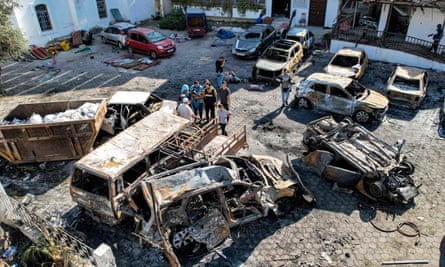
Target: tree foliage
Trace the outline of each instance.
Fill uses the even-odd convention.
[[[11,56],[16,57],[22,54],[26,47],[26,41],[21,31],[13,26],[10,19],[10,15],[12,14],[14,8],[18,6],[17,0],[1,0],[0,3],[0,61],[6,57]]]

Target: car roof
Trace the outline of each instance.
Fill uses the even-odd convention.
[[[137,28],[134,28],[128,31],[134,32],[138,32],[144,34],[150,33],[153,32],[157,31],[151,28],[139,27],[135,27]]]
[[[425,72],[423,69],[415,68],[416,67],[401,66],[397,66],[395,72],[396,75],[402,77],[410,79],[412,79],[416,78],[417,79],[421,79]]]
[[[135,26],[134,24],[123,22],[118,22],[120,23],[116,23],[112,25],[109,26],[111,27],[115,27],[121,29],[130,28],[134,28]]]
[[[122,105],[131,104],[129,105],[143,104],[148,100],[151,94],[150,92],[136,91],[117,91],[111,98],[108,102],[110,104],[124,104]]]
[[[355,56],[358,57],[365,52],[363,50],[354,48],[342,48],[336,52],[336,56],[337,55]]]
[[[306,28],[297,27],[293,27],[291,28],[290,28],[287,34],[287,35],[302,36],[306,35],[308,31]]]
[[[309,76],[308,76],[306,80],[309,81],[307,80],[323,81],[332,84],[336,84],[342,87],[343,88],[347,87],[352,81],[352,79],[350,78],[333,75],[325,73],[314,73]]]

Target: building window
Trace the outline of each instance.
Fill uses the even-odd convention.
[[[106,5],[105,0],[96,0],[97,7],[98,11],[99,18],[106,18],[107,16]]]
[[[35,9],[40,27],[42,31],[46,31],[54,29],[52,27],[52,26],[49,14],[47,8],[47,6],[43,4],[42,4],[35,6]]]

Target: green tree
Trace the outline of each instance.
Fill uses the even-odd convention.
[[[0,62],[9,57],[18,57],[25,51],[26,47],[26,42],[22,33],[19,29],[15,28],[11,22],[10,17],[13,11],[14,7],[18,7],[17,0],[2,0],[0,3]],[[2,89],[1,80],[0,81],[0,92],[4,95],[7,93]],[[1,77],[1,65],[0,67],[0,79]]]

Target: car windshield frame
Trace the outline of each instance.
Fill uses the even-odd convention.
[[[242,35],[239,36],[239,40],[246,41],[260,41],[262,38],[262,33],[258,32],[251,32],[247,31],[240,34]]]
[[[398,88],[408,91],[419,91],[421,87],[421,80],[416,78],[415,79],[411,79],[397,75],[396,74],[393,80],[392,85]]]
[[[163,34],[158,31],[154,31],[145,34],[146,38],[152,43],[155,43],[160,42],[166,39],[166,38]]]
[[[289,51],[286,51],[278,49],[271,48],[266,50],[263,56],[265,59],[277,61],[282,62],[287,62],[289,57]]]
[[[353,98],[358,99],[359,99],[369,94],[369,89],[362,84],[356,80],[352,80],[350,84],[344,88],[345,91],[350,94]]]
[[[360,57],[358,57],[351,55],[336,54],[334,56],[329,64],[330,65],[334,66],[351,68],[354,66],[360,65]],[[354,58],[355,62],[351,62]]]

